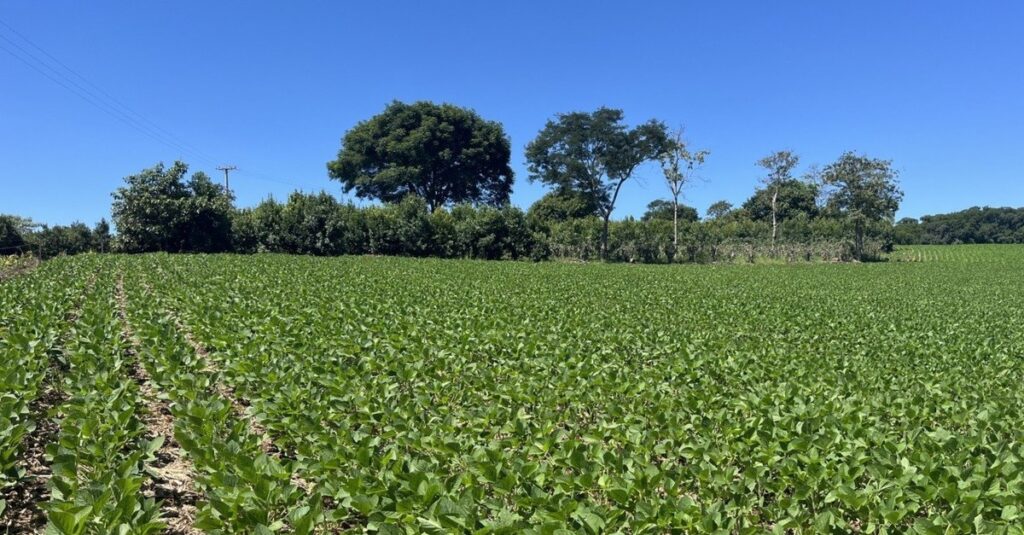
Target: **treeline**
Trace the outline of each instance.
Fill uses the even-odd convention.
[[[161,164],[128,177],[113,195],[112,218],[117,231],[112,243],[94,228],[94,249],[128,252],[274,252],[317,255],[372,254],[494,259],[555,258],[636,262],[713,262],[773,258],[788,261],[874,259],[891,247],[893,218],[902,197],[891,162],[847,151],[822,169],[811,167],[798,176],[799,157],[790,150],[777,151],[756,162],[760,185],[746,202],[735,208],[723,200],[711,205],[702,220],[696,209],[681,204],[684,189],[694,180],[711,152],[693,148],[681,133],[654,119],[629,127],[621,110],[607,108],[559,114],[548,121],[524,150],[530,180],[548,185],[550,192],[525,211],[509,204],[513,182],[509,139],[500,123],[483,119],[473,111],[448,104],[392,102],[380,113],[345,132],[337,158],[327,163],[328,176],[359,197],[378,201],[380,205],[361,207],[340,203],[329,194],[293,193],[284,203],[269,199],[252,208],[235,209],[231,195],[200,171],[189,176],[185,163]],[[618,200],[639,167],[647,163],[660,165],[669,197],[653,200],[643,218],[613,219]],[[53,244],[68,236],[65,252],[78,252],[87,241],[80,224],[55,232]]]
[[[903,218],[895,225],[893,233],[894,241],[899,244],[976,244],[999,243],[1024,243],[1024,208],[1011,208],[973,207],[965,210],[946,214],[922,216],[920,220],[912,218]]]
[[[537,202],[527,213],[514,206],[490,207],[464,204],[431,211],[424,200],[412,195],[395,204],[360,208],[337,200],[324,192],[316,194],[293,193],[286,202],[268,200],[253,208],[236,211],[232,218],[232,251],[243,253],[269,252],[320,255],[365,254],[487,259],[549,259],[594,260],[600,258],[604,221],[596,216],[565,217],[546,209],[550,198]],[[784,219],[775,252],[770,250],[771,225],[768,221],[752,219],[744,209],[733,210],[701,222],[696,217],[696,210],[685,207],[693,215],[678,226],[678,251],[673,244],[673,221],[656,205],[641,219],[628,218],[609,223],[608,261],[657,263],[678,262],[754,261],[770,255],[789,260],[843,260],[852,258],[851,224],[839,218],[801,214]],[[877,255],[891,243],[889,224],[871,227],[872,253]]]
[[[396,202],[363,207],[341,202],[328,193],[293,193],[284,201],[268,199],[251,208],[235,208],[229,195],[201,171],[188,176],[188,165],[178,161],[169,167],[161,164],[125,178],[125,185],[115,192],[112,212],[119,232],[112,238],[105,220],[91,229],[82,223],[44,228],[9,216],[5,244],[19,245],[47,256],[91,251],[143,252],[272,253],[322,255],[366,254],[486,259],[565,259],[586,261],[600,259],[603,245],[607,261],[643,263],[753,261],[767,256],[790,261],[853,259],[854,221],[833,205],[816,203],[821,193],[816,184],[794,179],[780,183],[777,191],[761,187],[738,208],[722,200],[709,207],[703,219],[695,208],[659,199],[650,203],[643,217],[609,221],[606,246],[605,223],[586,196],[557,190],[542,197],[526,211],[506,203],[501,206],[465,203],[431,209],[427,202],[413,193]],[[884,222],[869,225],[866,256],[876,256],[890,247],[892,226]]]
[[[100,252],[111,252],[113,240],[109,223],[104,218],[92,227],[80,222],[64,225],[47,226],[19,216],[0,214],[0,255],[32,254],[40,257],[47,258],[63,254],[71,255],[89,251]]]

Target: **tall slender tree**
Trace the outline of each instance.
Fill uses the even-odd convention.
[[[679,199],[685,186],[692,180],[694,172],[702,166],[710,152],[706,150],[691,151],[683,136],[682,128],[674,132],[666,144],[665,149],[659,156],[660,163],[673,200],[673,251],[678,250],[678,221]]]
[[[771,248],[775,250],[778,226],[778,197],[781,186],[789,181],[793,181],[792,172],[799,161],[799,157],[790,150],[782,150],[765,157],[758,161],[756,164],[769,172],[762,180],[771,195],[771,217],[772,225]]]
[[[578,112],[560,114],[553,120],[549,120],[534,140],[527,145],[526,154],[531,181],[538,180],[563,191],[578,192],[594,202],[603,221],[600,252],[602,260],[607,258],[609,221],[622,187],[642,163],[656,159],[664,151],[668,143],[667,129],[661,121],[651,120],[632,129],[623,125],[623,110],[602,108],[592,113]]]

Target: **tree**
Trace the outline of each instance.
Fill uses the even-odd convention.
[[[690,181],[695,170],[702,166],[706,158],[710,153],[706,150],[690,151],[680,129],[676,132],[666,145],[665,150],[659,156],[663,172],[672,195],[673,217],[673,249],[678,250],[678,220],[679,198],[685,185]]]
[[[22,250],[26,245],[26,236],[30,231],[33,225],[30,221],[13,215],[0,214],[0,255],[16,254]]]
[[[790,151],[785,150],[774,153],[758,161],[756,164],[769,172],[762,180],[770,194],[771,218],[772,225],[771,246],[774,251],[777,236],[778,218],[778,212],[777,203],[780,189],[782,185],[793,180],[792,171],[799,162],[799,157]]]
[[[188,181],[183,180],[189,168],[185,163],[177,161],[168,169],[161,164],[125,178],[126,185],[119,188],[113,193],[114,200],[112,208],[113,221],[118,230],[117,244],[124,252],[147,252],[156,251],[179,252],[223,252],[231,247],[231,199],[221,186],[214,183],[205,173],[199,172],[193,174]]]
[[[818,214],[817,198],[819,193],[819,187],[812,183],[794,179],[779,182],[776,188],[761,188],[756,190],[754,194],[744,202],[743,207],[752,220],[770,222],[775,214],[777,223],[781,224],[788,220],[803,214],[810,218],[815,218]],[[775,198],[775,209],[773,213],[772,202]]]
[[[102,253],[106,253],[110,251],[111,236],[110,231],[110,226],[105,218],[101,218],[94,226],[92,233],[93,244],[92,245],[93,250]]]
[[[733,205],[727,201],[723,200],[714,202],[708,207],[706,214],[709,219],[717,220],[725,217],[733,211]]]
[[[891,161],[870,158],[847,151],[838,160],[824,168],[822,175],[823,183],[834,189],[827,203],[830,208],[853,223],[855,236],[854,247],[854,255],[859,259],[864,259],[864,242],[865,230],[870,222],[892,220],[903,196],[897,181],[897,173],[892,167]]]
[[[546,228],[552,223],[593,216],[598,216],[598,207],[592,198],[573,191],[563,191],[555,190],[546,194],[531,205],[527,213],[527,217],[533,227],[538,228]]]
[[[629,130],[623,123],[623,111],[615,109],[601,108],[592,113],[576,112],[561,114],[554,120],[549,120],[536,138],[527,145],[526,152],[531,181],[538,180],[564,191],[575,191],[592,200],[598,207],[598,213],[603,219],[600,254],[602,259],[607,258],[609,221],[622,186],[629,179],[640,164],[654,159],[664,152],[668,142],[667,130],[663,123],[653,120]]]
[[[424,199],[431,212],[445,205],[466,202],[499,206],[508,202],[513,182],[513,173],[509,165],[510,142],[500,123],[484,120],[473,111],[448,104],[439,105],[424,101],[408,104],[396,101],[387,106],[382,113],[358,124],[345,134],[337,159],[327,163],[330,177],[341,182],[346,192],[354,189],[360,198],[375,198],[390,203],[399,202],[407,195],[414,194]]]
[[[916,218],[906,217],[898,221],[894,227],[893,232],[894,243],[902,245],[919,244],[923,242],[923,237],[922,226]]]
[[[51,227],[44,225],[37,231],[30,235],[30,240],[43,258],[51,258],[60,255],[73,255],[93,250],[94,246],[94,238],[92,232],[88,226],[80,222],[74,222],[68,226],[56,225]]]
[[[673,231],[677,230],[677,224],[679,221],[686,222],[696,222],[700,219],[697,209],[686,205],[679,204],[669,200],[662,199],[658,199],[649,203],[646,211],[641,218],[642,221],[652,221],[661,220],[673,222]],[[677,245],[674,241],[673,246]]]

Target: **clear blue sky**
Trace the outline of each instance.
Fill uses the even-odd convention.
[[[899,216],[916,216],[981,205],[1024,206],[1024,47],[1022,2],[765,2],[400,2],[0,1],[0,20],[189,147],[189,152],[163,144],[122,123],[0,49],[0,213],[17,213],[47,223],[92,222],[109,215],[110,194],[128,173],[180,158],[217,178],[217,162],[239,166],[231,181],[240,205],[251,205],[270,194],[283,199],[294,188],[342,193],[338,184],[327,179],[325,163],[336,156],[342,134],[358,121],[379,112],[391,99],[445,101],[474,108],[484,117],[502,122],[511,138],[516,179],[513,202],[525,208],[545,192],[541,184],[528,184],[522,149],[554,113],[607,106],[623,108],[631,124],[655,117],[686,128],[691,142],[712,151],[701,182],[686,192],[687,202],[703,210],[718,198],[740,203],[754,190],[759,173],[753,162],[774,149],[791,148],[807,163],[827,164],[847,148],[895,161],[906,195]],[[627,187],[615,217],[641,214],[647,202],[668,194],[657,169],[649,166]],[[0,24],[0,47],[19,52],[14,43],[45,61],[50,59]]]

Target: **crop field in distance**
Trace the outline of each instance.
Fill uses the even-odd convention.
[[[0,533],[272,533],[1023,533],[1024,517],[1024,246],[940,246],[902,248],[888,262],[853,264],[655,266],[465,261],[366,257],[97,255],[57,258],[0,285]]]

